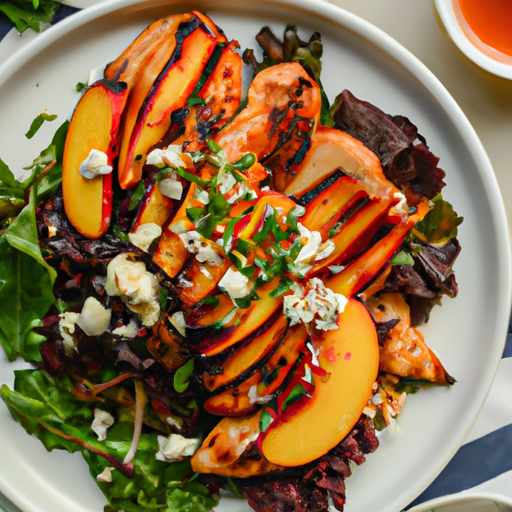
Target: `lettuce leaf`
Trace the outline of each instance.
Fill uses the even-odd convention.
[[[50,145],[34,161],[30,169],[32,174],[24,181],[18,181],[5,163],[0,159],[0,218],[5,217],[5,229],[0,235],[0,303],[9,307],[0,308],[0,343],[11,362],[19,356],[30,361],[41,361],[39,346],[46,339],[33,330],[41,325],[41,320],[54,303],[53,284],[56,278],[56,272],[45,260],[40,248],[36,220],[36,207],[44,198],[49,196],[60,184],[62,177],[62,156],[68,121],[57,130]],[[48,170],[47,166],[51,161],[56,163]]]
[[[143,431],[132,466],[123,466],[122,461],[130,447],[133,428],[130,414],[122,407],[109,401],[100,403],[82,400],[72,394],[74,386],[69,377],[54,377],[41,370],[21,370],[16,372],[14,390],[5,385],[1,388],[1,394],[15,419],[31,434],[35,435],[48,450],[64,449],[70,452],[81,451],[89,466],[89,471],[108,500],[106,511],[140,512],[150,510],[161,512],[207,512],[217,504],[217,500],[211,497],[209,491],[199,483],[190,481],[193,475],[188,458],[180,462],[169,463],[157,460],[155,456],[159,449],[157,435],[154,431]],[[91,428],[95,406],[107,410],[117,418],[113,426],[108,429],[106,441],[99,441]],[[112,482],[97,481],[97,476],[106,469],[111,467]]]
[[[13,24],[19,32],[23,32],[29,27],[38,33],[49,27],[56,12],[60,8],[60,3],[50,0],[10,0],[10,1],[0,1],[0,10]]]
[[[432,199],[433,207],[427,214],[424,219],[416,224],[413,229],[413,234],[423,241],[432,244],[441,244],[453,238],[456,238],[458,233],[458,227],[463,221],[463,217],[458,217],[451,204],[443,199],[441,194],[438,195]]]

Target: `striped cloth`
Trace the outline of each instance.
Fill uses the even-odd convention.
[[[406,510],[414,506],[439,497],[461,492],[465,494],[474,494],[494,493],[503,495],[512,499],[512,319],[511,317],[504,353],[492,388],[482,410],[465,443],[435,480]]]

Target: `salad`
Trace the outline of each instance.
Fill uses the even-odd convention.
[[[170,510],[208,511],[218,503],[220,489],[232,491],[257,511],[298,510],[344,510],[346,477],[378,447],[378,431],[388,428],[400,433],[396,420],[407,397],[425,385],[451,385],[455,382],[417,330],[444,295],[457,296],[457,285],[452,268],[460,249],[456,231],[461,219],[441,196],[445,174],[417,129],[406,117],[385,113],[344,89],[331,103],[321,84],[322,39],[316,32],[305,42],[290,25],[281,39],[265,27],[255,36],[262,52],[243,50],[204,14],[194,11],[157,20],[104,69],[104,79],[76,86],[81,95],[71,118],[58,128],[50,146],[41,153],[21,183],[1,161],[0,300],[16,297],[16,310],[0,312],[0,342],[9,359],[24,358],[34,369],[16,371],[14,390],[4,385],[0,393],[15,419],[50,450],[80,451],[107,500],[106,511]],[[36,118],[27,136],[54,117],[45,112]],[[243,69],[253,73],[249,85],[242,80]]]

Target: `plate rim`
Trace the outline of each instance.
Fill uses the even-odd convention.
[[[493,225],[499,236],[495,236],[498,252],[498,267],[503,273],[502,286],[499,294],[502,298],[495,316],[502,319],[501,337],[505,343],[512,302],[511,247],[504,203],[490,160],[476,132],[462,110],[448,91],[432,72],[413,54],[385,32],[369,22],[346,10],[328,3],[323,0],[300,0],[301,8],[326,18],[328,23],[347,27],[363,39],[374,44],[405,68],[422,86],[424,90],[436,101],[458,130],[469,151],[486,189],[488,197],[495,199],[488,205],[493,221]],[[51,44],[74,29],[97,18],[131,7],[147,5],[148,9],[159,6],[176,4],[180,0],[105,0],[76,13],[44,32],[13,55],[0,66],[0,87],[32,58]],[[479,413],[489,392],[501,358],[501,349],[496,342],[493,346],[494,353],[490,360],[495,360],[495,364],[487,366],[485,374],[489,381],[488,389],[480,389],[478,399],[479,406],[474,409],[473,421],[467,424],[461,439],[444,458],[444,461],[440,467],[431,471],[424,481],[422,489],[405,494],[413,499],[430,484],[464,441]],[[14,503],[29,510],[34,504],[14,494],[5,486],[4,477],[0,473],[0,490]],[[290,8],[297,8],[297,0],[263,0],[268,4]],[[236,4],[238,0],[220,0],[212,2],[212,6],[230,4]]]

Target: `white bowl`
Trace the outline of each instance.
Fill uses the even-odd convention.
[[[446,30],[453,41],[466,56],[483,69],[495,75],[512,80],[512,57],[498,51],[485,44],[473,34],[471,30],[467,25],[460,10],[457,0],[434,0],[434,4],[441,20]]]
[[[508,512],[512,511],[512,499],[504,496],[492,493],[473,493],[469,492],[467,495],[463,493],[441,497],[434,499],[412,508],[408,512]]]

